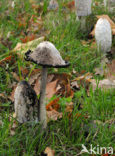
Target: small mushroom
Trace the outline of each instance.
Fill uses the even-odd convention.
[[[111,51],[112,41],[112,33],[110,24],[107,19],[103,18],[101,18],[97,21],[95,29],[95,38],[97,43],[98,51],[100,51],[100,50],[105,54],[106,52],[110,52]]]
[[[31,61],[37,64],[42,66],[41,82],[40,91],[39,108],[39,119],[43,124],[43,128],[46,128],[47,125],[46,116],[45,100],[46,88],[47,76],[48,68],[52,67],[57,68],[65,67],[69,66],[69,63],[64,61],[60,55],[59,51],[56,48],[53,44],[47,41],[43,41],[45,42],[40,43],[34,51],[32,53],[30,50],[25,54],[26,56],[25,60],[26,59],[27,61]]]
[[[77,20],[80,20],[81,25],[81,29],[84,30],[86,30],[86,17],[92,13],[91,8],[92,0],[75,0],[76,12]]]
[[[22,82],[18,83],[17,87],[15,91],[14,98],[14,106],[17,119],[19,123],[23,123],[28,121],[33,122],[38,122],[38,103],[37,96],[35,92],[32,88],[28,83],[29,82],[24,81],[20,81]]]

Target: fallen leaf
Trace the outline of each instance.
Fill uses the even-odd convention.
[[[76,90],[79,89],[80,89],[80,87],[77,82],[78,81],[74,81],[72,82],[71,83],[71,87]]]
[[[62,118],[63,114],[62,112],[57,112],[57,111],[53,109],[52,111],[47,111],[47,121],[53,120],[56,121],[58,119]]]
[[[96,80],[94,79],[91,80],[91,85],[94,91],[95,91],[97,87],[105,90],[115,88],[115,80],[112,81],[108,79],[104,79],[99,81],[100,82],[96,82]]]
[[[29,35],[31,36],[26,36],[26,37],[19,39],[23,42],[21,43],[28,43],[26,42],[31,41],[35,39],[36,37],[36,35],[34,34]]]
[[[46,156],[54,156],[55,155],[55,151],[50,148],[51,147],[46,147],[45,151],[43,152],[46,154],[48,155]]]
[[[14,56],[9,56],[1,60],[0,61],[0,65],[4,65],[3,64],[11,61],[13,57]]]
[[[66,112],[71,114],[73,112],[73,108],[74,108],[73,102],[69,102],[71,103],[67,104],[65,111]]]
[[[46,105],[46,110],[48,111],[52,111],[53,109],[57,111],[59,110],[60,106],[58,103],[59,102],[59,98],[57,98],[55,99]]]
[[[19,82],[20,81],[20,77],[14,72],[11,72],[12,75],[14,79],[18,81]]]
[[[25,68],[21,67],[21,73],[24,78],[29,74],[29,72],[27,68]]]
[[[67,3],[66,5],[69,9],[74,10],[75,10],[75,1],[74,0],[72,1]]]
[[[46,96],[49,100],[56,92],[56,88],[58,80],[55,80],[55,81],[48,83],[46,87]]]
[[[17,43],[16,47],[13,49],[13,52],[19,52],[17,53],[20,56],[21,54],[23,54],[28,51],[28,49],[34,50],[40,42],[44,41],[45,37],[42,36],[42,37],[36,39],[32,41],[30,41],[26,43]],[[19,53],[20,52],[20,53]]]
[[[46,96],[49,100],[56,92],[56,90],[57,82],[59,80],[54,80],[56,81],[53,81],[49,83],[47,83],[46,88]],[[37,79],[35,84],[34,89],[37,95],[40,93],[40,79],[41,78]]]

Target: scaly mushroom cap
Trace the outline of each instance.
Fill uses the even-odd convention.
[[[97,22],[95,30],[95,38],[97,43],[98,49],[99,50],[100,50],[105,53],[111,51],[112,39],[112,33],[110,24],[107,19],[103,18],[100,18]]]
[[[58,67],[63,67],[68,66],[68,63],[64,61],[60,55],[59,51],[56,48],[53,44],[47,41],[43,41],[45,42],[40,43],[34,51],[32,52],[29,50],[26,54],[25,53],[26,57],[25,59],[33,62],[39,65],[45,66]]]
[[[92,0],[75,0],[75,3],[77,12],[77,16],[87,16],[91,14],[91,6]]]
[[[15,91],[14,98],[14,106],[17,119],[20,122],[18,123],[23,123],[29,121],[39,122],[38,121],[38,103],[37,96],[35,92],[32,88],[28,83],[29,82],[23,81],[19,82]]]

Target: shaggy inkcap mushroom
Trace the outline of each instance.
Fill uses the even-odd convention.
[[[97,43],[98,49],[99,52],[100,50],[105,53],[108,52],[112,51],[111,50],[112,42],[112,33],[110,24],[107,19],[103,18],[100,18],[97,22],[95,30],[95,38]]]
[[[80,19],[81,25],[81,29],[85,29],[86,25],[86,16],[90,15],[92,13],[91,8],[91,6],[92,0],[75,0],[76,11],[77,19]]]
[[[41,79],[40,94],[40,98],[39,103],[40,101],[39,108],[39,119],[43,124],[43,128],[46,128],[47,124],[46,117],[45,98],[46,83],[47,79],[47,68],[50,67],[54,67],[58,68],[65,67],[69,66],[69,63],[64,61],[60,55],[59,51],[57,50],[53,44],[47,41],[43,41],[45,42],[40,43],[34,51],[32,53],[30,50],[25,54],[26,56],[25,60],[26,59],[27,61],[31,61],[37,64],[42,66],[43,67],[42,70]]]
[[[14,100],[14,106],[17,119],[20,122],[18,123],[23,123],[28,121],[32,122],[35,121],[33,122],[38,122],[38,103],[37,96],[35,92],[32,88],[28,83],[29,82],[23,81],[21,81],[17,86],[16,91],[15,89]]]

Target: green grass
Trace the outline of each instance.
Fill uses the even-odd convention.
[[[70,119],[64,111],[66,102],[71,101],[71,99],[63,97],[60,100],[61,109],[63,113],[63,118],[56,121],[52,121],[48,123],[48,127],[45,131],[41,131],[41,126],[28,123],[22,125],[18,125],[15,131],[15,135],[13,136],[10,135],[10,126],[15,119],[9,122],[9,118],[14,110],[13,105],[9,100],[3,102],[0,98],[0,121],[1,119],[4,125],[0,125],[0,156],[12,155],[16,156],[20,155],[29,156],[34,155],[32,156],[42,155],[44,150],[48,146],[55,150],[56,155],[67,156],[72,156],[80,153],[82,143],[88,147],[92,144],[95,146],[99,145],[102,147],[113,147],[115,151],[114,134],[115,136],[115,128],[113,123],[109,122],[111,119],[115,118],[115,90],[107,91],[102,91],[98,88],[94,93],[91,88],[88,97],[85,89],[81,87],[80,91],[76,91],[73,99],[72,100],[74,104],[74,110]],[[49,1],[44,1],[43,12],[42,16],[44,25],[44,29],[50,31],[50,34],[46,35],[46,40],[48,40],[55,44],[55,45],[60,52],[63,58],[67,60],[71,63],[70,67],[63,69],[59,69],[58,73],[64,72],[69,73],[72,75],[72,80],[76,76],[71,74],[74,68],[74,70],[79,73],[84,70],[87,72],[94,72],[94,68],[98,66],[100,62],[101,57],[95,48],[91,48],[91,44],[82,45],[81,39],[82,40],[88,41],[88,33],[91,31],[92,27],[96,21],[95,15],[100,14],[107,14],[102,6],[97,6],[93,8],[93,14],[87,19],[88,25],[88,31],[83,33],[80,29],[80,23],[76,21],[76,15],[69,10],[64,10],[61,1],[59,4],[59,11],[53,11],[47,12],[47,6]],[[23,14],[24,17],[27,17],[27,22],[32,15],[35,14],[31,5],[28,0],[26,1],[21,0],[16,0],[16,6],[13,10],[10,6],[9,1],[0,0],[0,12],[1,16],[0,23],[0,38],[6,40],[8,32],[12,32],[8,40],[12,42],[11,49],[9,50],[8,46],[4,45],[2,41],[0,44],[0,60],[10,55],[12,50],[20,40],[24,36],[20,34],[23,29],[26,35],[27,32],[27,27],[19,27],[19,22],[18,24],[17,18],[19,14]],[[5,63],[3,66],[0,66],[0,93],[4,93],[7,97],[11,91],[9,84],[13,83],[14,79],[11,72],[16,71],[20,78],[20,80],[22,76],[20,71],[21,67],[25,67],[29,69],[31,74],[31,68],[29,67],[29,63],[26,63],[23,58],[15,56],[16,62]],[[115,45],[115,38],[113,38],[113,48]],[[109,14],[112,19],[114,14]],[[77,119],[76,114],[81,114]],[[81,104],[84,108],[80,109]],[[50,69],[50,72],[53,72],[53,69]],[[37,1],[39,5],[40,0],[37,0]],[[86,153],[81,155],[87,156]],[[63,2],[67,2],[67,0],[63,0]],[[34,65],[33,69],[37,67]],[[38,17],[39,14],[35,13]],[[101,121],[100,125],[98,121]],[[96,77],[99,79],[101,77]],[[92,123],[95,121],[97,123]]]

